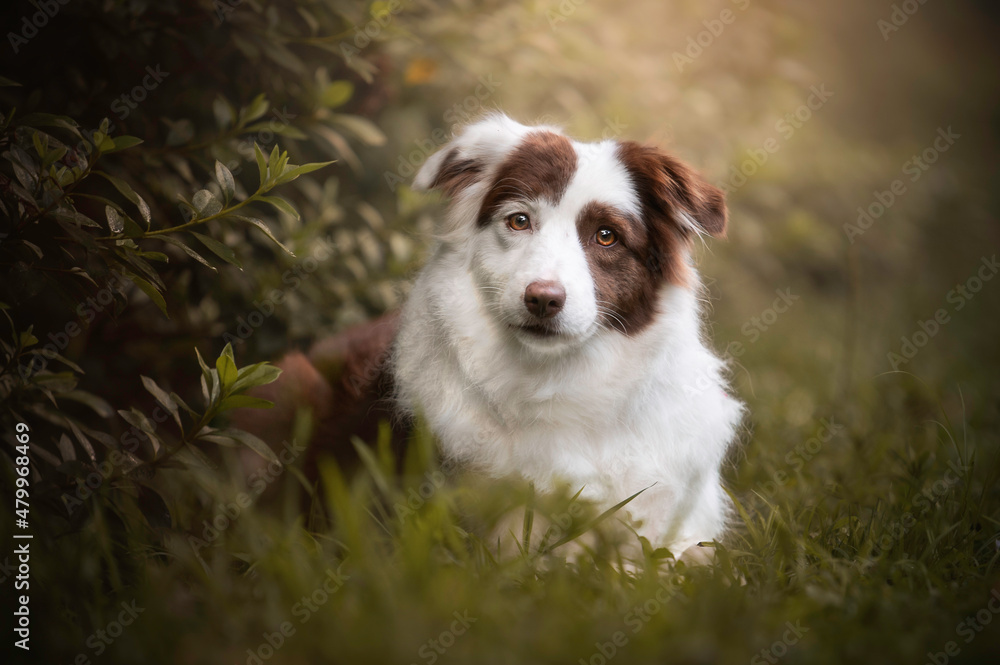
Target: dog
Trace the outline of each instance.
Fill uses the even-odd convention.
[[[652,544],[678,554],[724,535],[732,505],[721,483],[721,469],[736,438],[745,409],[726,387],[726,364],[707,347],[701,330],[700,281],[690,253],[696,238],[724,236],[728,215],[723,193],[677,159],[657,149],[626,141],[577,142],[551,126],[528,127],[497,113],[471,124],[425,162],[414,178],[415,191],[441,191],[451,202],[436,230],[436,245],[402,309],[389,363],[396,407],[426,419],[445,460],[493,477],[522,477],[542,492],[567,483],[600,507],[610,507],[641,491],[623,510],[636,530]]]
[[[270,433],[269,442],[276,446],[295,406],[310,406],[319,424],[309,455],[342,451],[352,433],[373,441],[379,418],[411,423],[418,414],[427,421],[446,464],[490,477],[524,479],[543,492],[568,485],[598,507],[609,508],[639,492],[623,509],[625,521],[655,547],[703,561],[694,546],[721,538],[732,510],[720,477],[722,465],[735,441],[745,408],[727,389],[725,363],[708,348],[701,331],[700,282],[690,254],[696,238],[724,236],[728,217],[723,195],[685,164],[660,150],[626,141],[576,142],[551,126],[528,127],[497,113],[469,125],[425,162],[414,178],[414,190],[442,192],[451,202],[436,228],[436,244],[401,310],[317,343],[307,355],[292,353],[279,363],[286,373],[258,395],[278,402],[278,413],[245,411],[240,426]]]

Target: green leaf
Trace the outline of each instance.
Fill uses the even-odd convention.
[[[123,232],[124,228],[124,221],[120,213],[108,204],[106,207],[106,214],[110,230],[114,234],[119,234]]]
[[[205,247],[225,261],[237,267],[241,270],[243,269],[242,265],[231,248],[216,240],[208,236],[192,231],[192,235],[196,237]]]
[[[223,164],[217,160],[215,164],[215,170],[216,178],[219,183],[227,204],[235,195],[235,183],[233,175],[230,170]]]
[[[221,395],[221,383],[219,379],[219,375],[217,370],[213,368],[210,370],[209,377],[210,388],[208,392],[207,402],[214,405],[219,402]]]
[[[214,100],[212,106],[213,111],[217,124],[220,129],[225,129],[233,124],[235,118],[235,114],[231,104],[220,94]]]
[[[281,463],[274,451],[263,441],[257,437],[245,431],[234,429],[222,430],[213,433],[219,436],[221,432],[225,432],[228,436],[249,448],[270,462]]]
[[[147,259],[155,261],[159,261],[165,263],[169,263],[169,257],[165,254],[161,252],[151,251],[142,251],[137,253],[139,257],[140,256]]]
[[[105,154],[114,152],[116,147],[114,141],[108,134],[101,132],[95,135],[95,141],[98,152]]]
[[[198,262],[216,272],[218,270],[204,258],[184,243],[176,238],[165,235],[158,235],[154,237],[163,241],[178,247],[186,254]]]
[[[272,177],[279,172],[278,165],[281,153],[277,144],[275,144],[268,158],[268,170]]]
[[[290,203],[279,197],[275,196],[258,196],[257,200],[267,203],[297,219],[301,218],[298,212]]]
[[[216,430],[209,428],[205,428],[196,438],[197,441],[205,441],[219,445],[234,448],[239,446],[238,441],[232,437],[225,435],[226,430]],[[217,433],[222,432],[222,434]]]
[[[111,146],[102,151],[106,153],[110,153],[130,148],[143,143],[143,140],[133,136],[119,136],[111,140]]]
[[[159,387],[157,383],[150,378],[145,376],[140,376],[142,382],[147,391],[171,414],[181,431],[183,431],[183,426],[181,422],[177,405],[167,392]]]
[[[273,234],[269,227],[261,220],[257,218],[250,217],[239,215],[233,215],[234,218],[252,224],[258,228],[271,240],[290,256],[295,257],[295,254],[277,239]]]
[[[163,497],[154,489],[144,484],[137,484],[137,504],[145,520],[151,527],[169,529],[173,524],[171,514]]]
[[[61,355],[51,350],[45,352],[46,357],[52,360],[57,360],[71,369],[80,374],[84,374],[85,372],[80,366]]]
[[[203,189],[196,192],[193,197],[191,202],[198,214],[199,218],[209,217],[218,213],[223,209],[223,205],[215,196],[212,192],[206,189]]]
[[[332,109],[340,106],[349,101],[355,89],[352,82],[345,80],[331,82],[320,94],[319,100],[322,105]]]
[[[202,371],[203,376],[208,377],[210,373],[210,369],[209,367],[202,357],[197,347],[195,347],[196,354],[198,362]]]
[[[38,343],[38,339],[33,334],[32,330],[33,326],[27,330],[20,333],[19,340],[19,345],[22,349],[31,347]]]
[[[101,398],[91,393],[78,390],[62,393],[59,398],[67,399],[81,403],[87,406],[102,418],[107,418],[112,416],[114,411],[108,402]]]
[[[156,428],[139,409],[133,407],[130,411],[120,410],[118,412],[121,417],[132,426],[137,428],[146,434],[150,439],[153,445],[154,454],[158,453],[162,445],[155,433]]]
[[[220,379],[223,393],[228,393],[238,376],[238,371],[235,363],[231,344],[227,344],[215,363]]]
[[[266,56],[276,63],[286,68],[297,75],[304,75],[306,72],[306,68],[302,61],[290,50],[278,41],[266,40],[261,40],[259,44]]]
[[[125,271],[126,276],[150,298],[167,318],[170,319],[167,309],[165,301],[160,292],[149,282],[137,276],[133,273]]]
[[[130,240],[120,241],[121,247],[116,253],[134,268],[142,273],[145,279],[149,281],[160,291],[166,291],[166,286],[156,269],[155,269],[135,251],[135,244]],[[124,243],[132,243],[131,247],[126,246]]]
[[[241,109],[240,114],[240,124],[243,125],[256,119],[264,115],[270,107],[269,103],[265,95],[261,93],[254,98],[247,106]]]
[[[268,173],[267,166],[267,161],[263,153],[256,142],[254,144],[255,156],[259,170],[260,188],[263,188],[266,182]]]
[[[250,365],[240,369],[238,373],[238,377],[232,387],[232,393],[238,393],[253,387],[269,384],[276,380],[283,371],[279,368],[265,362]]]
[[[339,133],[325,125],[314,125],[309,128],[327,142],[353,170],[360,172],[363,168],[361,162],[346,139]]]
[[[43,126],[52,126],[61,128],[71,132],[78,138],[83,138],[78,122],[67,116],[56,115],[45,113],[31,113],[21,117],[20,122],[22,124],[34,127]]]
[[[186,404],[182,398],[172,391],[169,395],[174,402],[181,408],[188,412],[192,417],[198,417],[198,415],[191,407]]]
[[[149,206],[139,194],[126,182],[121,179],[102,171],[95,171],[93,173],[102,177],[112,184],[120,193],[136,205],[148,229],[151,222],[151,214]]]
[[[39,131],[32,131],[32,141],[37,153],[39,157],[44,157],[47,151],[49,136]]]
[[[48,215],[58,220],[62,220],[83,226],[95,228],[101,228],[100,224],[71,208],[58,208],[49,212]]]
[[[10,162],[20,183],[29,191],[34,192],[39,182],[40,173],[35,159],[19,146],[15,146],[10,150],[3,153],[2,156],[5,160]]]
[[[76,376],[71,371],[53,373],[51,372],[39,372],[32,375],[30,381],[31,383],[41,385],[50,390],[55,390],[59,392],[74,390],[77,384]],[[56,405],[55,400],[50,396],[51,401]]]
[[[385,144],[387,138],[380,128],[369,120],[360,116],[341,114],[335,114],[331,117],[333,122],[347,129],[365,143],[369,145],[378,146]]]
[[[194,123],[189,119],[185,118],[178,120],[172,120],[168,118],[163,118],[163,122],[168,128],[168,133],[165,141],[167,146],[179,146],[189,142],[193,139],[195,131]]]
[[[332,160],[327,162],[322,162],[305,164],[300,166],[290,165],[286,166],[276,181],[276,184],[283,184],[291,181],[304,174],[312,172],[334,163]]]
[[[219,412],[237,408],[270,408],[274,407],[274,403],[268,400],[247,395],[231,395],[223,399],[219,407]]]
[[[190,443],[186,444],[175,453],[174,459],[183,462],[191,467],[202,467],[210,469],[214,469],[218,466],[200,450]]]
[[[63,145],[55,146],[48,150],[43,158],[42,165],[42,169],[50,169],[54,163],[63,158],[68,151],[68,147]]]

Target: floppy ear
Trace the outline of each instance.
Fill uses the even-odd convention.
[[[655,219],[672,221],[685,235],[696,234],[708,234],[715,237],[723,237],[726,231],[727,211],[723,192],[703,179],[696,171],[677,159],[655,148],[631,142],[621,142],[619,149],[619,157],[631,176],[646,215]]]
[[[440,190],[449,197],[454,197],[485,181],[523,137],[534,129],[522,125],[499,113],[486,115],[478,121],[463,128],[457,136],[427,160],[419,170],[413,181],[413,190],[420,191]]]
[[[417,191],[429,191],[435,189],[439,189],[452,198],[460,191],[475,183],[482,175],[484,165],[476,160],[462,156],[461,152],[457,146],[448,145],[443,149],[432,155],[419,170],[413,182],[413,189]]]

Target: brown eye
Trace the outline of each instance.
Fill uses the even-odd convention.
[[[512,230],[519,231],[529,230],[530,226],[530,219],[527,214],[521,213],[515,213],[507,217],[507,224]]]
[[[595,236],[596,242],[601,245],[606,247],[614,245],[617,241],[617,236],[614,231],[606,227],[602,227],[597,232]]]

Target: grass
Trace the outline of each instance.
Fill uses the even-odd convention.
[[[268,478],[267,492],[240,508],[240,484],[219,479],[236,476],[236,456],[225,458],[219,470],[161,472],[164,495],[187,497],[169,506],[172,523],[92,499],[93,514],[83,531],[35,540],[35,662],[252,663],[761,663],[930,662],[928,652],[944,658],[949,641],[960,651],[950,662],[988,662],[1000,652],[996,617],[988,604],[997,582],[999,511],[996,438],[977,435],[971,413],[955,423],[925,387],[904,374],[877,378],[884,405],[864,422],[828,427],[817,421],[777,432],[761,423],[727,473],[740,518],[712,566],[689,568],[650,548],[639,570],[623,574],[612,537],[601,533],[587,553],[569,562],[533,542],[499,561],[480,538],[506,505],[531,502],[534,513],[562,516],[569,533],[596,517],[588,507],[577,509],[572,491],[557,497],[532,497],[526,488],[459,478],[443,483],[427,435],[417,436],[402,474],[392,473],[387,438],[364,451],[362,468],[350,475],[330,461],[321,466],[320,492],[308,498],[297,474],[282,472]],[[119,630],[114,624],[133,600],[139,617]],[[217,518],[218,534],[204,527]],[[977,625],[958,626],[970,616]]]

